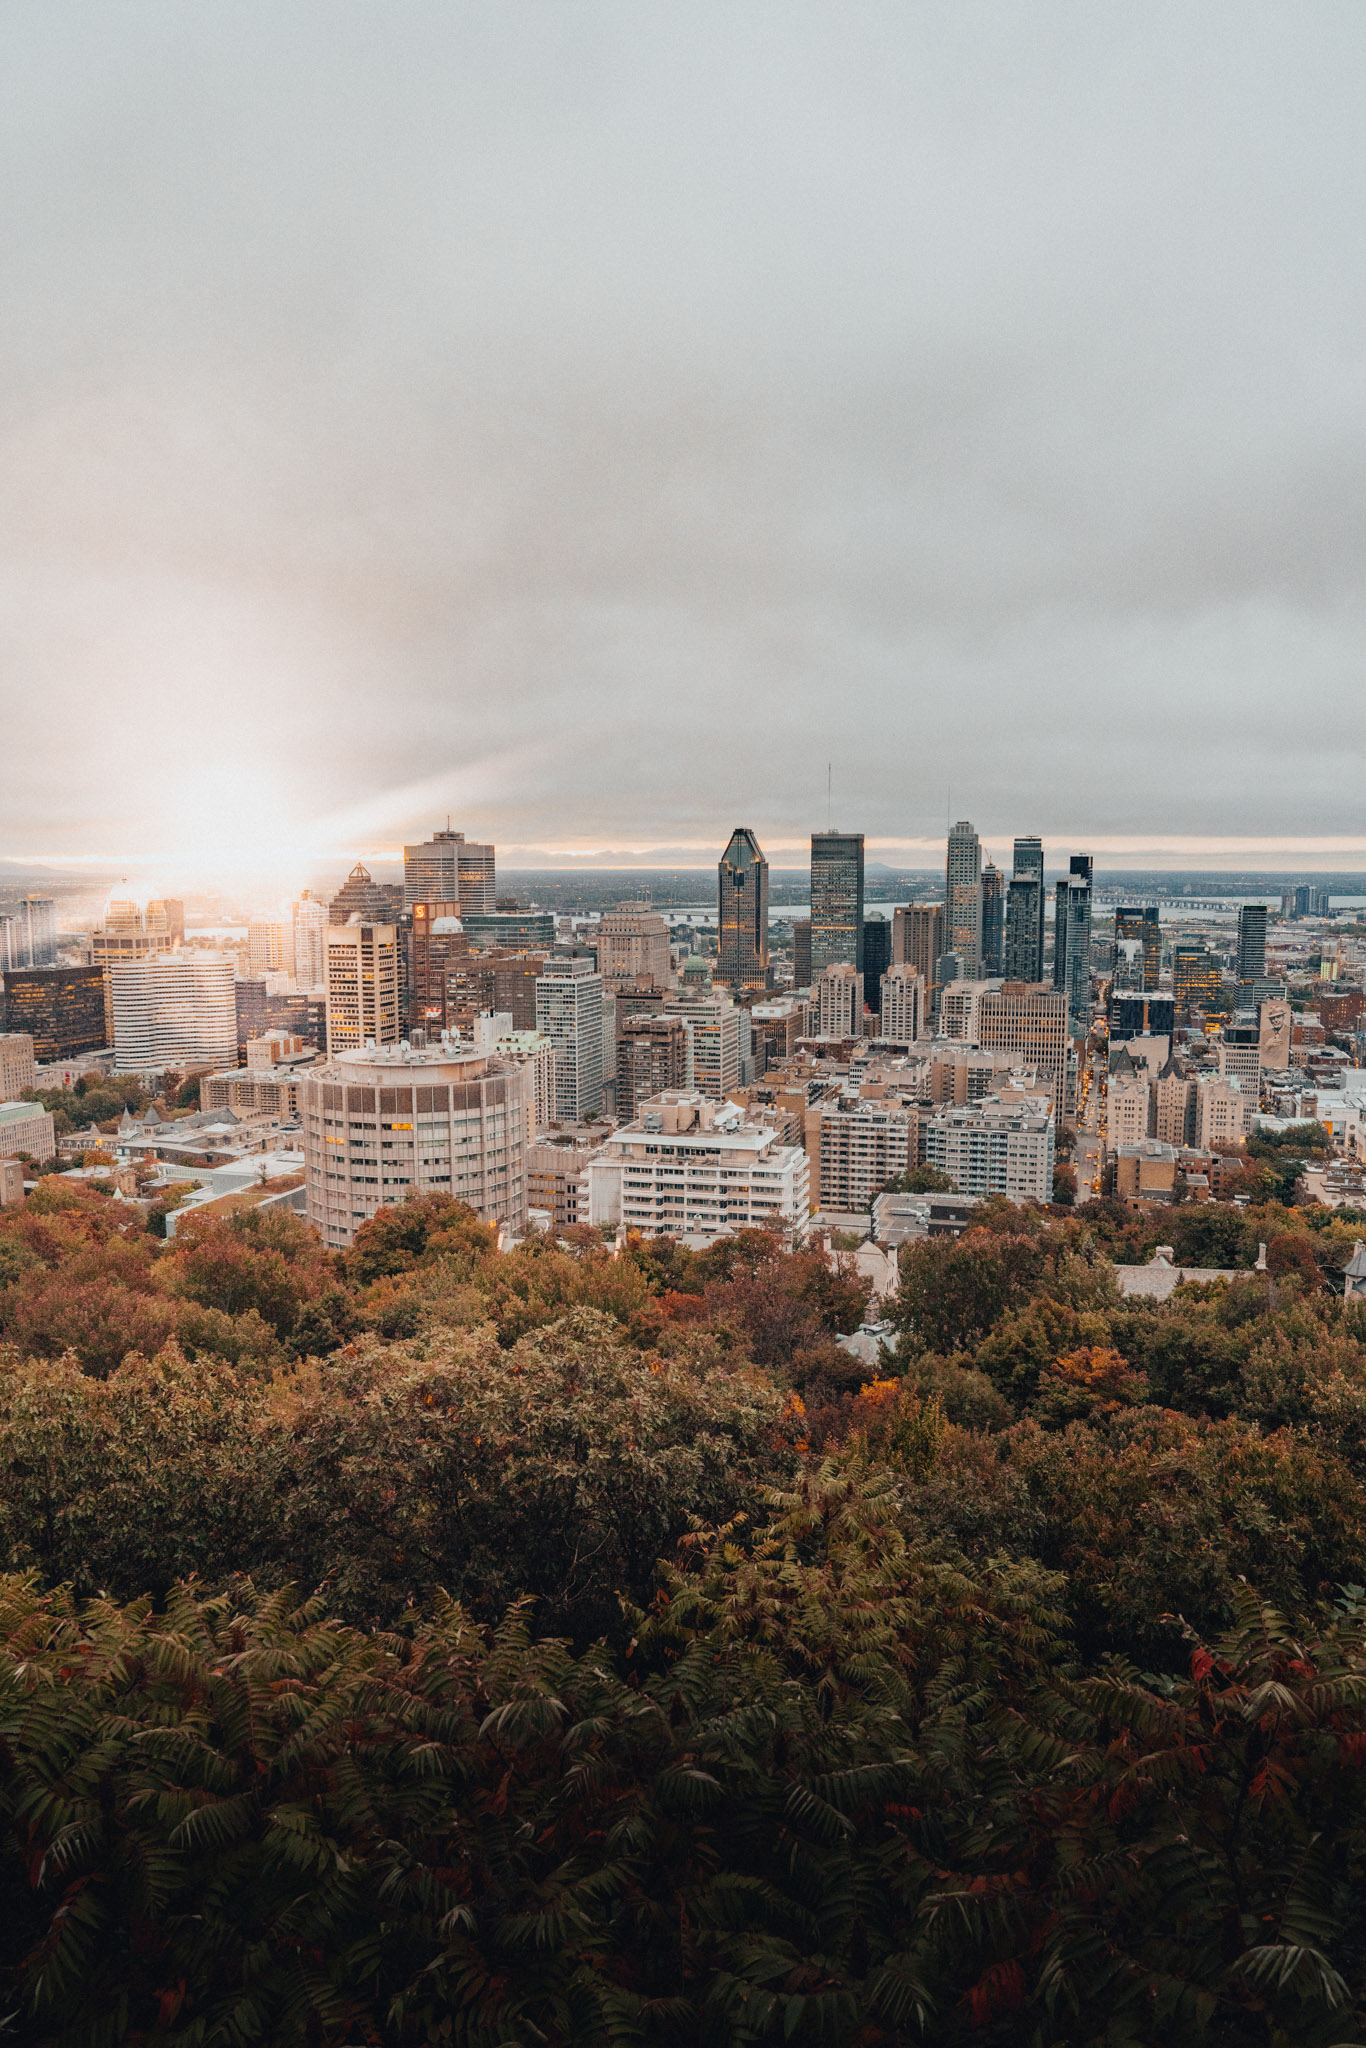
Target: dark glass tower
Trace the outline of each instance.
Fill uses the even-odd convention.
[[[735,828],[718,868],[719,956],[716,979],[734,989],[764,989],[769,977],[769,943],[768,932],[769,880],[768,865],[754,833],[748,828]]]
[[[1003,974],[1006,979],[1037,983],[1044,979],[1044,855],[1042,841],[1036,837],[1023,837],[1014,841],[1013,871],[1006,898]]]
[[[1157,907],[1121,907],[1115,912],[1113,985],[1117,989],[1124,988],[1147,992],[1156,990],[1159,982],[1161,961],[1161,938],[1159,914]]]
[[[845,961],[863,972],[864,834],[814,833],[811,839],[811,965],[813,975],[819,975],[825,968]]]
[[[1251,983],[1265,979],[1267,912],[1266,906],[1261,904],[1243,904],[1238,913],[1238,954],[1237,959],[1238,979],[1239,983]]]
[[[868,1009],[881,1013],[881,980],[892,964],[892,924],[884,915],[874,914],[865,920],[863,930],[863,966],[865,1002]]]
[[[1090,1025],[1090,969],[1093,862],[1090,856],[1072,856],[1068,877],[1059,881],[1056,888],[1053,985],[1067,994],[1068,1032],[1074,1037],[1084,1037]]]
[[[1005,910],[1004,877],[995,864],[989,862],[982,868],[981,883],[982,915],[982,972],[985,977],[1002,976],[1004,957],[1004,914]]]

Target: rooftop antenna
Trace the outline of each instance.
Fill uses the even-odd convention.
[[[832,764],[828,763],[827,768],[827,831],[832,831]]]

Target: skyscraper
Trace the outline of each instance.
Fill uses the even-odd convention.
[[[768,865],[752,829],[736,827],[718,866],[719,956],[717,979],[735,989],[764,989],[769,977],[768,902],[769,884]]]
[[[468,841],[463,833],[449,830],[435,832],[429,841],[404,847],[404,908],[411,908],[416,902],[459,904],[462,916],[469,912],[493,912],[496,907],[496,866],[494,845]]]
[[[1114,987],[1145,992],[1155,991],[1159,983],[1161,960],[1161,935],[1158,909],[1154,906],[1144,907],[1121,907],[1116,910],[1114,928]]]
[[[884,915],[875,913],[864,920],[864,978],[865,998],[870,1009],[880,1007],[882,978],[892,964],[892,926]]]
[[[375,882],[365,866],[358,862],[350,872],[342,888],[329,904],[328,916],[331,926],[344,926],[352,916],[359,916],[372,923],[391,923],[401,907],[401,892],[395,888]]]
[[[16,900],[0,902],[0,968],[39,968],[55,965],[57,959],[55,901],[30,894]]]
[[[816,977],[832,964],[847,962],[863,972],[864,835],[830,831],[811,834],[811,970]]]
[[[1042,841],[1036,837],[1021,837],[1014,840],[1013,871],[1006,898],[1003,974],[1006,979],[1037,983],[1043,980],[1045,927],[1044,906],[1044,855]]]
[[[292,974],[297,986],[304,990],[320,989],[326,986],[326,937],[328,925],[327,905],[305,889],[291,908]]]
[[[603,1100],[603,982],[591,958],[581,955],[547,957],[536,981],[536,1029],[552,1043],[555,1059],[554,1106],[557,1121],[576,1123],[601,1115]]]
[[[393,924],[370,923],[359,919],[346,925],[330,925],[327,935],[327,1036],[330,1053],[398,1043],[401,1033],[397,930]]]
[[[1066,993],[1069,1034],[1074,1037],[1085,1037],[1090,1021],[1090,964],[1092,900],[1092,859],[1079,854],[1070,859],[1068,877],[1059,881],[1056,890],[1054,941],[1054,986]]]
[[[1001,976],[1003,969],[1004,941],[1004,877],[995,864],[989,862],[983,867],[981,881],[982,907],[982,973],[988,977]]]
[[[1240,983],[1252,983],[1265,979],[1267,910],[1264,904],[1245,904],[1240,907],[1238,918],[1237,955],[1237,978]]]
[[[938,964],[945,951],[945,912],[943,904],[913,905],[895,910],[893,918],[893,964],[910,966],[920,973],[925,982],[927,995],[938,986]]]
[[[960,820],[951,829],[948,836],[946,870],[946,950],[959,957],[961,978],[972,979],[979,975],[982,955],[982,868],[980,839],[970,821]]]

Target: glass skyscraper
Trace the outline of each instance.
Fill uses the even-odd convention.
[[[811,836],[811,969],[814,977],[836,963],[848,963],[863,972],[864,835],[829,831]]]
[[[718,867],[719,956],[716,979],[735,989],[767,987],[769,968],[768,908],[769,888],[768,865],[754,833],[748,828],[735,828]]]

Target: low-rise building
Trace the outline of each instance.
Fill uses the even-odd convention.
[[[57,1151],[53,1116],[38,1103],[22,1101],[0,1102],[0,1156],[13,1157],[22,1153],[37,1163],[43,1163],[55,1157]]]
[[[0,1032],[0,1100],[15,1100],[36,1087],[35,1047],[32,1035],[24,1032]]]
[[[1136,1141],[1119,1143],[1114,1149],[1116,1173],[1116,1193],[1122,1200],[1171,1202],[1175,1194],[1179,1165],[1178,1149],[1152,1137]]]
[[[805,1150],[780,1143],[772,1127],[748,1120],[743,1110],[730,1103],[718,1104],[696,1091],[671,1091],[642,1106],[639,1117],[608,1136],[590,1167],[592,1221],[653,1235],[692,1232],[718,1233],[750,1227],[794,1229],[803,1227],[810,1208],[810,1181]]]
[[[544,1213],[558,1231],[590,1221],[592,1210],[589,1164],[601,1154],[601,1137],[573,1133],[543,1135],[527,1148],[526,1165],[528,1210]]]

